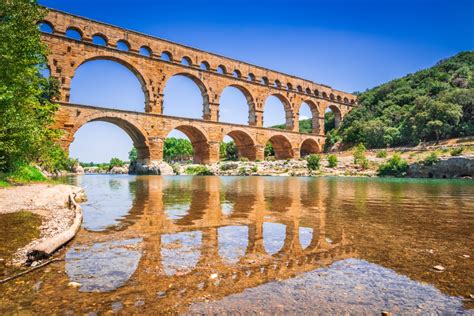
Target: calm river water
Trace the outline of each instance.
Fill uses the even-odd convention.
[[[33,313],[88,314],[120,313],[153,314],[160,312],[200,314],[217,314],[229,312],[287,314],[379,314],[386,310],[398,314],[473,314],[474,276],[474,181],[448,180],[416,180],[349,178],[139,176],[85,175],[67,180],[84,188],[89,200],[82,204],[84,215],[83,228],[75,239],[62,251],[65,260],[1,286],[0,314],[24,311]],[[439,265],[446,269],[442,272],[436,271],[433,267]]]

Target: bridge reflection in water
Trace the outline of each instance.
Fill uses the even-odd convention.
[[[86,312],[93,306],[99,311],[109,310],[114,302],[120,302],[121,309],[142,307],[149,311],[185,311],[188,305],[197,301],[219,299],[274,280],[284,280],[347,258],[361,258],[392,268],[417,280],[443,285],[448,280],[458,277],[457,272],[433,277],[417,269],[426,263],[408,252],[406,245],[413,241],[427,223],[422,221],[439,220],[435,217],[421,220],[420,214],[393,215],[408,201],[412,201],[414,208],[425,209],[426,195],[431,197],[430,205],[464,209],[473,206],[473,199],[468,197],[473,188],[453,185],[421,187],[415,183],[386,183],[370,184],[366,181],[331,179],[246,177],[161,177],[157,176],[131,177],[86,176],[75,180],[85,187],[90,199],[83,206],[85,217],[84,227],[66,254],[65,275],[58,281],[44,283],[45,290],[34,298],[39,307],[46,301],[51,310],[63,310],[63,302],[69,297],[75,297],[69,304],[70,310]],[[442,234],[453,235],[452,228],[440,224],[436,242],[441,245],[446,237]],[[399,234],[397,229],[408,220],[407,216],[416,219]],[[458,252],[469,251],[469,245],[457,242]],[[68,287],[70,281],[81,283],[79,289]],[[130,199],[130,209],[121,199],[127,195]],[[430,247],[420,240],[420,248]]]

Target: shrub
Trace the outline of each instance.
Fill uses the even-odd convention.
[[[246,157],[241,157],[240,156],[239,161],[243,162],[247,162],[250,160]]]
[[[258,169],[257,165],[254,165],[251,169],[252,172],[255,173],[259,170]]]
[[[376,153],[376,157],[379,158],[386,158],[387,156],[387,152],[384,148],[383,150],[381,150]]]
[[[320,167],[320,161],[321,157],[320,156],[315,154],[311,154],[306,157],[308,170],[309,169],[312,170],[318,170]]]
[[[205,166],[199,165],[197,166],[191,166],[187,167],[186,171],[186,174],[191,175],[213,175],[213,173]]]
[[[119,159],[114,157],[113,159],[112,157],[109,163],[109,169],[112,169],[114,167],[122,167],[125,163],[125,162]]]
[[[388,159],[386,163],[380,165],[378,171],[378,175],[383,176],[392,176],[401,177],[405,175],[408,169],[408,164],[404,159],[403,160],[399,154],[395,154],[392,158]]]
[[[439,161],[439,158],[437,153],[436,152],[432,152],[431,154],[426,157],[423,161],[423,163],[425,166],[429,166],[433,165]]]
[[[328,167],[333,168],[335,168],[337,166],[338,160],[336,155],[332,154],[327,157],[328,163]]]
[[[247,171],[245,167],[240,167],[239,170],[239,175],[247,175]]]
[[[16,183],[24,183],[34,181],[45,181],[46,177],[35,167],[28,165],[21,164],[15,167],[14,171],[7,173],[3,175],[4,179],[3,181],[6,182],[6,181]]]
[[[456,147],[458,148],[454,148],[450,151],[450,155],[453,156],[457,156],[461,155],[464,150],[464,148],[462,147]]]
[[[366,169],[369,167],[369,163],[366,157],[365,158],[366,148],[362,143],[359,143],[356,147],[353,154],[354,159],[354,163],[362,167],[362,169]]]

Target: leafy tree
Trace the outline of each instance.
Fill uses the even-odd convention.
[[[135,162],[137,159],[137,149],[135,147],[131,147],[133,148],[129,151],[128,156],[129,162]]]
[[[234,141],[229,141],[231,142],[221,142],[220,145],[220,156],[222,159],[231,160],[237,160],[238,156],[238,151],[236,145]]]
[[[114,157],[112,158],[111,159],[109,163],[109,169],[112,169],[114,167],[120,167],[124,166],[125,162],[119,159],[119,158]]]
[[[275,156],[275,155],[272,143],[271,142],[267,142],[264,149],[264,157]]]
[[[171,137],[166,139],[164,145],[164,159],[167,161],[171,161],[173,162],[178,161],[182,161],[191,160],[193,155],[193,149],[192,145],[190,141],[186,139],[178,138]]]
[[[53,79],[49,80],[41,76],[40,72],[46,63],[46,50],[40,39],[40,34],[36,24],[45,16],[45,10],[36,4],[36,1],[26,0],[2,0],[0,4],[0,135],[0,170],[7,171],[15,169],[19,165],[37,162],[52,170],[60,168],[61,162],[68,159],[66,154],[53,142],[60,136],[58,132],[48,127],[53,123],[54,114],[58,106],[49,101],[57,92],[57,84]]]

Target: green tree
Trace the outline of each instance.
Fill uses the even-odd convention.
[[[267,142],[264,149],[264,157],[275,156],[275,155],[272,143],[271,142]]]
[[[49,80],[41,76],[40,72],[46,63],[46,50],[40,39],[40,34],[36,24],[45,16],[45,10],[37,5],[36,1],[26,0],[2,0],[0,4],[0,143],[0,170],[7,171],[15,169],[18,165],[36,162],[44,165],[49,169],[58,169],[63,161],[68,159],[65,153],[53,142],[61,135],[50,127],[53,122],[54,114],[57,109],[57,105],[51,103],[50,99],[57,93],[57,84],[53,79]]]
[[[119,159],[119,158],[114,157],[112,158],[111,159],[109,163],[109,169],[112,169],[114,167],[120,167],[124,166],[125,162]]]
[[[311,154],[306,157],[307,163],[307,168],[311,170],[317,170],[320,168],[320,164],[321,156],[316,154]]]
[[[135,147],[131,147],[133,148],[129,151],[128,156],[129,162],[135,162],[137,159],[137,149]]]
[[[434,133],[437,144],[442,136],[446,136],[448,132],[450,132],[451,128],[457,124],[462,116],[462,107],[458,104],[454,104],[446,102],[434,100],[425,96],[416,98],[415,105],[412,112],[413,124],[415,132],[422,140],[429,140]]]
[[[166,139],[164,145],[164,159],[171,162],[178,161],[184,161],[192,159],[193,153],[193,149],[192,145],[190,141],[186,139],[178,138],[171,137]]]

